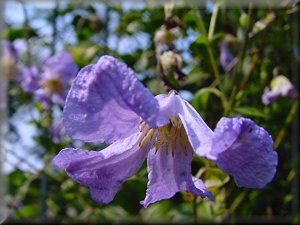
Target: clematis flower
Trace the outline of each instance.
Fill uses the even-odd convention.
[[[298,98],[298,93],[294,86],[291,83],[285,76],[281,75],[279,75],[272,79],[271,84],[271,91],[268,86],[264,89],[264,93],[262,97],[262,100],[263,104],[268,105],[274,101],[280,96],[284,96],[289,97],[292,99],[294,99]]]
[[[273,141],[266,131],[249,119],[242,118],[230,119],[225,118],[220,121],[215,132],[210,129],[192,106],[172,91],[167,95],[162,94],[155,97],[139,81],[133,71],[123,63],[110,56],[102,56],[95,65],[89,65],[81,70],[74,81],[66,99],[63,115],[63,120],[67,133],[73,138],[88,142],[105,142],[111,145],[100,151],[92,151],[70,148],[62,149],[53,160],[54,165],[66,171],[69,176],[77,182],[88,187],[94,200],[99,203],[106,204],[112,200],[124,181],[135,174],[147,158],[148,182],[146,196],[141,203],[145,208],[150,204],[164,199],[168,199],[181,190],[187,191],[197,196],[207,197],[213,201],[213,196],[206,188],[203,181],[191,175],[191,161],[194,154],[213,160],[226,172],[232,175],[239,186],[248,187],[262,187],[272,180],[276,170],[277,155],[272,148]]]
[[[78,67],[73,61],[72,57],[69,53],[65,52],[60,54],[52,56],[43,62],[41,66],[43,70],[39,76],[37,69],[33,67],[31,68],[22,68],[23,74],[23,78],[22,87],[25,92],[29,92],[34,94],[37,101],[41,102],[45,110],[49,109],[51,103],[63,104],[67,94],[66,90],[68,89],[73,79],[78,71]]]

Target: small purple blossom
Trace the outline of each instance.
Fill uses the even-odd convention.
[[[191,161],[194,153],[212,160],[224,171],[233,176],[238,186],[253,188],[261,188],[271,181],[276,171],[277,161],[277,154],[272,148],[273,141],[268,133],[249,119],[241,118],[222,118],[213,132],[191,105],[173,92],[166,95],[162,94],[155,97],[139,81],[133,71],[123,63],[110,56],[102,56],[95,65],[89,65],[81,70],[74,81],[66,99],[63,115],[63,120],[67,133],[73,138],[88,142],[105,142],[111,145],[100,151],[89,151],[78,149],[68,148],[61,150],[53,160],[53,164],[65,170],[72,179],[81,184],[89,187],[92,197],[96,202],[106,204],[112,200],[124,181],[135,174],[147,158],[148,182],[145,200],[140,203],[145,207],[152,203],[165,199],[169,199],[177,192],[184,190],[202,198],[207,197],[212,200],[213,196],[206,188],[203,182],[191,174]]]
[[[223,40],[221,44],[220,51],[221,51],[220,54],[220,63],[222,67],[225,71],[227,71],[229,66],[233,61],[234,60],[234,56],[233,55],[229,49],[228,44],[226,40]]]
[[[292,99],[294,99],[298,98],[298,93],[294,86],[291,83],[285,76],[281,75],[274,77],[273,80],[271,82],[271,91],[268,86],[264,89],[264,93],[262,96],[262,100],[263,104],[268,105],[274,101],[280,96],[283,96],[288,97]]]
[[[69,88],[72,81],[78,71],[78,67],[74,62],[72,56],[68,53],[64,52],[64,53],[52,56],[44,61],[41,66],[42,70],[41,74],[39,76],[36,67],[28,68],[22,68],[23,75],[22,88],[26,92],[34,93],[36,101],[40,102],[45,110],[46,110],[50,107],[51,103],[63,104],[67,94],[67,89]]]

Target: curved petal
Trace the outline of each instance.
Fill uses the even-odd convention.
[[[181,107],[178,107],[178,97],[173,90],[168,94],[162,94],[155,96],[156,100],[158,101],[159,107],[159,112],[157,116],[157,125],[159,126],[163,126],[169,123],[170,123],[170,118],[176,116],[180,111]]]
[[[163,94],[156,96],[159,104],[159,114],[157,118],[157,123],[161,126],[170,123],[169,119],[175,116],[179,116],[182,122],[186,132],[191,145],[196,153],[201,156],[206,156],[209,154],[211,147],[211,140],[213,136],[213,132],[207,125],[201,117],[189,103],[181,98],[179,95],[175,94],[172,90],[168,95]]]
[[[179,97],[179,102],[182,108],[180,114],[179,112],[179,116],[183,124],[189,140],[191,145],[196,153],[200,156],[204,156],[207,157],[210,151],[211,147],[211,143],[213,135],[212,131],[193,107],[187,102]]]
[[[156,127],[156,116],[158,112],[158,103],[150,91],[141,84],[134,73],[123,63],[110,56],[102,56],[96,64],[88,66],[82,69],[73,83],[67,98],[64,110],[64,124],[69,135],[73,138],[89,142],[97,141],[111,143],[118,139],[122,139],[138,131],[139,116],[152,127]]]
[[[225,172],[233,176],[235,181],[238,186],[252,188],[261,188],[263,187],[272,180],[276,172],[277,162],[277,153],[273,149],[273,140],[267,131],[255,124],[252,120],[244,118],[222,118],[218,123],[214,132],[215,132],[213,140],[211,155],[215,157],[215,161],[219,168]]]
[[[275,92],[271,91],[270,90],[267,86],[264,90],[264,94],[262,96],[262,101],[264,105],[268,105],[274,101],[279,95],[280,94],[279,92]]]
[[[148,153],[149,145],[144,146],[147,149],[140,149],[138,145],[138,134],[133,134],[133,135],[121,141],[117,141],[102,151],[88,151],[77,149],[64,149],[53,159],[52,163],[60,168],[65,169],[68,175],[77,182],[90,188],[91,196],[96,202],[106,204],[113,200],[114,196],[120,188],[124,180],[134,175],[143,163]]]
[[[145,199],[141,203],[145,207],[149,206],[148,205],[157,201],[170,198],[178,192],[182,190],[185,190],[203,198],[206,197],[213,198],[210,192],[208,192],[203,183],[197,178],[193,178],[191,174],[191,170],[192,150],[188,148],[186,152],[181,149],[180,144],[178,139],[177,143],[174,156],[171,153],[171,148],[168,153],[167,150],[163,148],[159,149],[157,153],[155,153],[155,149],[150,150],[147,161],[148,165],[148,180],[149,178]]]

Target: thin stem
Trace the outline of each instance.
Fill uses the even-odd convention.
[[[57,26],[57,19],[59,12],[59,1],[57,0],[55,2],[55,7],[53,11],[52,26],[53,31],[52,36],[52,42],[50,48],[51,46],[51,55],[54,55],[56,52],[56,44],[58,35]]]
[[[245,36],[245,40],[243,44],[242,50],[240,56],[240,60],[239,67],[236,73],[234,75],[233,73],[232,82],[232,90],[229,101],[228,110],[225,111],[225,116],[229,116],[227,115],[231,112],[229,111],[232,107],[233,108],[235,97],[238,91],[238,88],[236,84],[238,76],[242,74],[243,65],[246,52],[249,40],[249,35],[248,35],[250,31],[250,23],[249,21],[248,25]],[[252,5],[253,4],[249,3],[248,13],[249,20],[250,21],[252,10]]]
[[[207,48],[208,53],[210,62],[212,67],[213,71],[216,81],[218,84],[221,90],[221,84],[220,86],[221,82],[220,75],[219,73],[217,64],[213,53],[212,49],[210,45],[208,45]]]
[[[278,149],[279,146],[285,135],[287,127],[290,125],[297,111],[298,107],[298,101],[295,101],[292,106],[290,111],[284,123],[284,125],[280,130],[275,140],[274,149]]]
[[[238,70],[241,75],[242,72],[242,68],[245,57],[246,52],[249,40],[249,35],[251,27],[250,25],[251,25],[250,21],[252,12],[252,5],[253,4],[249,3],[248,13],[247,13],[249,18],[249,22],[247,27],[245,37],[245,41],[244,41],[241,53],[240,62]]]
[[[227,108],[227,104],[226,99],[223,91],[222,93],[219,89],[208,87],[206,88],[202,88],[199,92],[199,93],[208,92],[214,94],[216,96],[220,99],[224,110]]]
[[[198,216],[197,208],[197,204],[196,199],[197,201],[197,196],[194,196],[193,203],[192,201],[193,207],[193,220],[194,224],[197,224]]]
[[[221,81],[220,76],[218,69],[218,68],[213,52],[212,48],[209,41],[209,43],[205,46],[207,46],[208,56],[209,54],[209,59],[215,78],[215,79],[220,88],[221,89],[222,89],[220,86]],[[199,29],[200,33],[206,36],[207,36],[207,31],[206,31],[204,23],[201,15],[194,9],[195,13],[195,14],[198,18],[198,20],[196,21],[198,29]],[[213,29],[211,27],[210,32],[211,32],[215,29]],[[217,11],[216,12],[217,14]]]
[[[31,48],[29,40],[30,34],[29,18],[27,10],[25,4],[22,0],[18,1],[20,2],[24,16],[24,25],[23,23],[24,31],[25,40],[27,51],[26,50],[27,55],[26,63],[29,67],[31,64]]]
[[[215,4],[212,16],[210,22],[209,30],[208,34],[208,38],[210,42],[211,41],[213,37],[216,23],[218,13],[219,5],[220,4],[216,3]]]

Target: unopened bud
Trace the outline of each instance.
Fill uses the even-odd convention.
[[[239,21],[240,25],[244,28],[247,28],[249,24],[249,17],[246,13],[242,13],[239,19]]]
[[[166,51],[168,52],[164,52],[160,57],[160,61],[163,68],[163,69],[168,70],[175,67],[181,68],[182,66],[182,59],[180,55],[171,51]]]
[[[172,30],[168,30],[163,27],[162,28],[158,30],[155,34],[154,40],[156,45],[159,44],[165,44],[169,46],[172,45],[172,44],[176,37],[174,33],[173,34]]]
[[[164,9],[165,15],[165,19],[170,19],[173,15],[174,7],[174,3],[168,3],[166,4],[165,5]]]

